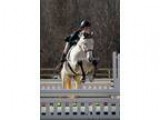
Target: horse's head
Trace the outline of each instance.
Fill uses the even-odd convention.
[[[92,34],[88,34],[88,33],[81,32],[80,36],[80,40],[79,40],[78,44],[82,50],[86,53],[86,57],[89,62],[92,62],[93,60],[93,53],[94,45],[94,41],[92,37]]]

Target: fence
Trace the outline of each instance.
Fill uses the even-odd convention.
[[[50,79],[55,78],[53,77],[57,75],[57,74],[55,69],[53,68],[41,68],[40,71],[40,78],[43,79]],[[112,69],[110,68],[99,68],[96,72],[95,78],[112,78]]]
[[[120,119],[120,100],[119,102],[120,96],[119,98],[120,92],[120,55],[115,52],[113,52],[113,58],[112,56],[113,65],[111,78],[107,77],[96,78],[94,82],[90,83],[91,82],[86,82],[80,89],[76,90],[65,90],[61,88],[61,81],[58,79],[41,79],[41,120],[51,119],[54,120],[65,119],[72,120],[87,119],[97,120],[116,119]],[[70,98],[67,96],[76,96],[76,98]],[[45,69],[41,70],[42,74],[43,74]],[[49,72],[52,69],[48,69]]]

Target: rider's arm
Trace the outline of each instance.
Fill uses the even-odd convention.
[[[69,42],[71,42],[79,38],[78,34],[79,36],[79,31],[75,31],[77,32],[74,32],[70,35],[69,40]]]

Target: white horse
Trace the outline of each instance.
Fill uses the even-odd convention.
[[[93,77],[94,71],[94,67],[92,63],[93,57],[92,53],[93,51],[94,46],[94,42],[93,38],[85,38],[83,32],[81,32],[79,38],[80,36],[80,39],[76,45],[71,47],[67,55],[66,59],[67,59],[64,63],[61,71],[62,87],[65,89],[76,89],[80,88],[81,84],[81,83],[85,82],[82,80],[86,79],[83,77],[86,75],[90,76],[91,81]],[[74,80],[74,85],[72,85],[73,81],[71,80]]]

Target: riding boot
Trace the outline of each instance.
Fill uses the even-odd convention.
[[[65,63],[66,58],[66,54],[64,53],[63,52],[60,60],[60,63],[57,65],[56,70],[58,72],[60,72],[63,66],[64,61]]]
[[[66,56],[70,48],[71,47],[69,42],[66,42],[65,47],[61,56],[60,62],[56,68],[56,71],[59,72],[60,72],[63,66],[63,64],[66,60]]]

